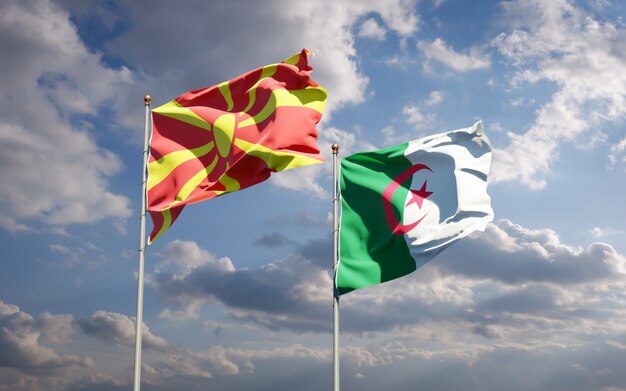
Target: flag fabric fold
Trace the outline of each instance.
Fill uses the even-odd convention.
[[[147,204],[154,226],[149,238],[149,244],[163,234],[177,218],[185,206],[249,187],[268,179],[271,173],[323,162],[316,144],[317,138],[316,125],[322,117],[327,97],[326,91],[309,77],[313,69],[308,63],[308,50],[303,50],[280,63],[266,66],[214,86],[188,92],[152,111],[153,124],[148,167]]]
[[[335,278],[337,290],[341,294],[401,277],[414,271],[426,263],[451,244],[475,231],[482,231],[494,217],[487,189],[487,178],[491,162],[491,146],[480,121],[470,127],[430,136],[381,150],[358,153],[342,159],[340,171],[340,185],[341,211],[339,235],[339,262]]]

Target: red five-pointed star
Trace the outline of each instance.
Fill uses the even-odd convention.
[[[410,191],[412,195],[412,196],[405,205],[408,206],[413,203],[416,203],[420,209],[421,209],[423,202],[423,200],[429,197],[429,196],[433,193],[426,190],[426,179],[421,188],[421,189],[417,190],[411,189]]]

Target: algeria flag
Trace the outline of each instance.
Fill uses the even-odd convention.
[[[470,127],[430,136],[381,150],[358,153],[342,159],[340,172],[341,212],[339,235],[339,260],[336,276],[336,287],[339,294],[391,280],[409,274],[426,263],[452,243],[478,230],[482,231],[494,217],[487,189],[487,177],[491,162],[491,146],[480,121]]]

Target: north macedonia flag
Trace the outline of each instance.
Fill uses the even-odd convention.
[[[326,91],[309,77],[313,69],[308,63],[308,51],[304,48],[301,52],[277,64],[268,65],[217,85],[188,92],[152,111],[153,124],[148,169],[147,200],[154,227],[149,239],[149,244],[163,234],[178,217],[185,206],[249,187],[270,178],[271,173],[323,162],[316,144],[317,136],[316,125],[321,119],[327,97]]]

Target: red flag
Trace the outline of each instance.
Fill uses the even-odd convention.
[[[321,119],[327,96],[326,91],[309,77],[313,69],[308,63],[308,50],[304,50],[280,63],[266,66],[214,86],[188,92],[153,110],[153,123],[148,170],[148,209],[155,225],[149,239],[149,244],[166,231],[176,219],[186,205],[210,199],[223,194],[243,189],[265,180],[274,172],[322,162],[316,143],[317,137],[316,125]]]

